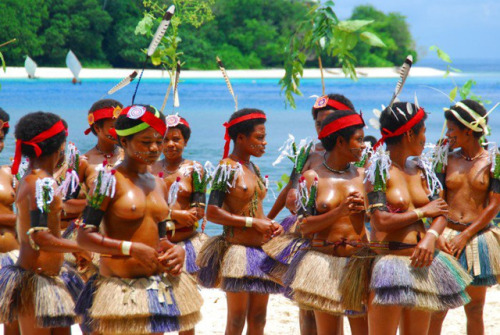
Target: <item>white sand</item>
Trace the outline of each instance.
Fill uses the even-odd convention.
[[[283,77],[284,73],[284,69],[267,69],[263,70],[227,70],[229,78],[245,78],[258,79],[263,78],[278,79]],[[89,69],[83,68],[79,74],[80,79],[91,78],[124,78],[132,73],[135,69]],[[387,78],[398,77],[399,67],[392,67],[388,68],[357,68],[358,77],[377,78]],[[35,76],[42,79],[53,78],[64,78],[71,79],[73,76],[68,68],[39,67],[35,72]],[[181,74],[181,78],[221,78],[221,74],[219,70],[202,71],[190,70],[183,70]],[[416,77],[435,77],[443,76],[445,72],[437,69],[426,67],[413,67],[411,71],[411,76]],[[7,67],[6,72],[0,71],[0,80],[4,78],[27,78],[27,74],[24,67]],[[168,78],[168,73],[161,70],[146,70],[142,78]],[[325,78],[343,78],[345,77],[341,70],[336,68],[325,69]],[[306,69],[304,72],[304,78],[320,78],[320,73],[319,69]]]

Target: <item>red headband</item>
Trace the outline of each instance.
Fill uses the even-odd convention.
[[[148,112],[146,111],[146,107],[144,107],[145,111],[140,117],[136,118],[131,117],[127,114],[132,108],[137,107],[136,105],[132,105],[125,108],[121,111],[120,115],[125,115],[130,118],[137,119],[141,120],[142,122],[147,123],[150,127],[154,129],[164,137],[166,133],[167,128],[165,122],[165,121],[160,118],[156,117],[154,113]],[[158,112],[155,107],[150,106],[155,109],[155,113]]]
[[[88,114],[88,122],[89,126],[91,126],[97,121],[103,119],[115,119],[119,116],[122,109],[118,106],[114,107],[107,107],[93,111]],[[91,132],[91,127],[90,127],[84,131],[84,134],[87,135]]]
[[[61,119],[57,122],[50,128],[42,132],[30,140],[24,141],[17,139],[16,144],[14,160],[11,170],[11,174],[16,175],[18,171],[21,160],[22,155],[21,148],[22,144],[29,145],[33,147],[37,158],[42,154],[42,150],[38,145],[38,143],[42,142],[64,131],[65,131],[67,137],[67,130]]]
[[[6,121],[0,120],[0,130],[4,128],[9,128],[10,126],[8,121]]]
[[[320,139],[324,138],[342,129],[352,126],[360,125],[364,126],[365,124],[362,116],[357,114],[348,115],[335,120],[323,127],[318,137]]]
[[[257,113],[252,113],[237,118],[229,122],[226,122],[222,125],[226,128],[224,138],[225,141],[223,159],[227,157],[229,153],[230,143],[231,138],[230,138],[228,130],[232,126],[242,122],[254,119],[266,119],[266,115],[265,114]]]
[[[184,124],[186,127],[190,128],[190,125],[189,124],[185,119],[181,118],[180,121],[180,123]]]
[[[313,107],[313,109],[320,109],[329,106],[337,110],[351,110],[351,108],[344,104],[340,102],[330,98],[328,96],[324,96],[317,99]]]
[[[381,128],[382,137],[374,146],[373,148],[374,150],[385,142],[386,139],[402,135],[410,130],[422,120],[425,114],[423,108],[419,108],[417,112],[415,114],[408,122],[397,129],[393,132],[385,128]]]

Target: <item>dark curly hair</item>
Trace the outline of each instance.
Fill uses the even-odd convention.
[[[8,113],[0,107],[0,120],[4,122],[8,122],[10,119],[10,117]],[[9,132],[10,128],[2,128],[4,135],[5,137]]]
[[[454,123],[461,129],[469,129],[459,121],[456,117],[450,110],[452,109],[458,113],[461,118],[468,122],[472,122],[475,121],[472,116],[462,108],[458,106],[454,105],[449,107],[449,109],[445,111],[445,119]],[[478,102],[470,99],[460,101],[465,105],[474,111],[481,116],[485,116],[487,112],[485,108]],[[484,130],[480,131],[482,132],[473,131],[473,136],[476,138],[481,138],[484,134]],[[488,117],[486,117],[486,124],[488,121]]]
[[[406,124],[415,114],[417,112],[417,108],[414,104],[405,102],[395,102],[392,107],[386,107],[382,112],[380,118],[380,126],[382,130],[384,128],[392,132]],[[403,138],[404,134],[386,139],[385,142],[388,145],[396,144],[400,143]],[[427,114],[424,114],[424,116],[420,122],[415,125],[412,129],[417,134],[422,128],[427,118]],[[413,112],[411,115],[408,110],[408,103],[411,107]],[[404,115],[404,116],[399,112],[401,111]]]
[[[249,108],[245,108],[237,111],[232,114],[228,122],[230,122],[233,120],[246,115],[255,113],[256,114],[262,114],[264,118],[258,118],[245,121],[241,122],[229,127],[228,131],[230,138],[235,142],[238,134],[242,134],[248,136],[253,132],[256,125],[260,125],[266,123],[266,114],[262,110]]]
[[[355,111],[355,110],[354,106],[350,100],[343,95],[341,94],[328,94],[328,98],[331,99],[338,101],[347,106],[350,110]],[[312,113],[313,119],[316,120],[317,116],[320,111],[331,110],[336,110],[332,107],[327,105],[326,107],[316,109],[313,107],[311,111]]]
[[[179,129],[186,143],[189,141],[191,133],[191,129],[189,127],[182,123],[179,123],[177,126],[173,127],[169,127],[169,129]],[[179,118],[187,123],[187,121],[185,118],[181,117]]]
[[[57,115],[52,113],[39,111],[39,112],[30,113],[22,117],[15,126],[15,135],[16,139],[24,141],[29,141],[41,133],[49,129],[61,119],[66,129],[68,124]],[[61,146],[65,141],[67,136],[65,131],[62,131],[54,136],[43,141],[37,144],[42,151],[41,156],[45,156],[50,155],[59,150]],[[33,146],[22,144],[21,147],[21,153],[31,159],[35,158],[36,154]]]
[[[115,123],[115,129],[117,130],[121,130],[128,129],[137,125],[141,124],[143,121],[139,119],[132,119],[123,114],[117,118],[117,119]],[[135,104],[134,106],[142,106],[146,108],[146,113],[150,113],[154,115],[155,115],[156,111],[157,111],[154,106],[148,105]],[[163,122],[165,122],[165,118],[164,114],[159,111],[159,119]],[[132,139],[135,134],[131,135],[124,137],[128,140]],[[119,141],[120,137],[118,134],[118,139]],[[117,142],[120,143],[120,141]]]
[[[349,141],[351,137],[355,132],[355,131],[364,127],[364,125],[357,125],[355,126],[351,126],[340,130],[329,135],[325,137],[320,140],[322,144],[326,151],[330,151],[334,148],[338,138],[343,137],[347,141]],[[322,129],[327,125],[345,116],[353,115],[358,114],[354,111],[350,110],[340,110],[328,115],[322,123],[321,128]]]
[[[94,103],[91,107],[87,114],[89,114],[97,110],[110,107],[114,107],[112,108],[118,107],[123,108],[123,104],[116,100],[112,99],[101,99]],[[102,128],[104,123],[105,119],[101,119],[97,121],[90,127],[93,134],[95,135],[97,134],[94,128],[95,127],[97,127]]]

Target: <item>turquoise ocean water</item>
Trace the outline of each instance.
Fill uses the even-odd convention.
[[[27,113],[40,110],[53,112],[62,116],[69,123],[69,140],[76,143],[81,152],[85,152],[95,144],[95,139],[92,135],[86,136],[82,133],[87,127],[86,114],[93,102],[101,98],[105,92],[119,81],[115,79],[86,80],[80,85],[72,85],[69,80],[43,80],[12,79],[1,80],[0,106],[11,115],[11,132],[5,142],[5,149],[0,156],[0,164],[7,164],[14,151],[13,127],[21,116]],[[321,94],[321,85],[319,79],[303,80],[300,87],[305,96],[297,98],[297,110],[286,108],[277,79],[236,79],[232,82],[239,101],[239,108],[252,107],[264,110],[269,117],[266,124],[268,145],[265,156],[253,160],[261,169],[263,175],[268,175],[271,181],[278,180],[283,173],[289,173],[291,162],[285,161],[276,167],[271,165],[278,155],[278,149],[290,132],[298,139],[315,136],[310,109],[315,100],[308,96]],[[166,113],[178,112],[190,122],[192,134],[184,157],[204,162],[208,159],[216,164],[222,155],[224,129],[222,125],[234,110],[234,103],[222,79],[194,79],[182,80],[179,86],[180,107],[173,111],[171,98],[165,110]],[[448,93],[453,86],[449,78],[409,78],[400,99],[412,101],[416,92],[420,105],[430,114],[427,123],[427,142],[435,142],[440,135],[444,119],[442,108],[451,105],[446,97],[427,87],[427,85]],[[373,116],[372,109],[389,103],[397,79],[362,79],[356,82],[346,79],[331,79],[326,82],[327,92],[342,93],[352,100],[357,110],[362,111],[366,121]],[[500,101],[500,68],[497,63],[487,66],[483,63],[473,63],[468,72],[453,79],[459,84],[470,78],[476,79],[477,85],[474,92],[495,103]],[[135,102],[161,106],[168,84],[166,80],[143,78]],[[500,108],[490,116],[490,124],[493,130],[491,141],[500,141]],[[135,85],[131,85],[112,96],[126,105],[130,103]],[[266,211],[271,208],[274,199],[271,192],[264,203]],[[220,230],[220,226],[207,224],[207,232],[212,235]],[[369,127],[365,133],[377,136],[377,131]],[[287,214],[283,211],[279,218],[283,218]]]

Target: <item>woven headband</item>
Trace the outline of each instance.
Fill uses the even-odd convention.
[[[324,138],[342,129],[352,126],[362,125],[363,126],[365,125],[364,121],[361,115],[355,114],[351,114],[353,115],[348,115],[335,120],[328,124],[324,126],[320,133],[318,137],[320,139]]]
[[[146,112],[146,107],[142,106],[133,105],[125,108],[121,111],[120,115],[125,115],[131,119],[138,119],[142,121],[142,123],[127,129],[118,129],[110,130],[111,134],[113,132],[122,137],[129,136],[145,130],[150,127],[154,129],[164,137],[166,132],[166,126],[164,121],[160,117],[160,113],[154,106],[155,114],[150,113]]]

